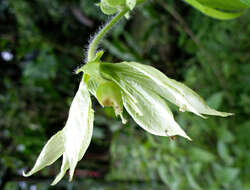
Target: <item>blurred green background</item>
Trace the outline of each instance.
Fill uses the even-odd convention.
[[[109,17],[102,14],[93,0],[0,0],[0,190],[72,190],[76,189],[99,190],[145,190],[245,190],[250,190],[250,32],[250,12],[233,21],[218,21],[205,16],[181,1],[167,0],[149,1],[132,13],[132,20],[122,20],[102,42],[102,47],[105,51],[104,60],[110,61],[133,60],[156,67],[170,77],[185,83],[205,98],[212,107],[223,111],[234,112],[235,116],[228,118],[209,117],[206,121],[190,113],[179,113],[174,106],[176,119],[194,141],[190,142],[179,137],[172,141],[168,138],[150,135],[137,126],[131,119],[124,127],[110,109],[102,109],[94,99],[95,121],[94,133],[91,144],[85,156],[79,163],[72,183],[67,182],[67,177],[54,188],[49,185],[60,168],[60,161],[29,178],[22,177],[21,172],[32,167],[43,146],[49,138],[64,126],[70,104],[78,86],[81,77],[74,74],[74,70],[83,64],[87,45],[90,38]]]

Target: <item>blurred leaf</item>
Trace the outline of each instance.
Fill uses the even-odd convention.
[[[217,179],[223,184],[227,184],[234,181],[237,177],[238,176],[240,171],[239,170],[238,168],[224,167],[219,166],[221,165],[216,164],[212,165],[214,166],[214,172]]]
[[[230,156],[227,144],[223,143],[225,142],[219,141],[218,140],[217,146],[217,150],[219,155],[228,165],[232,165],[233,161],[232,157]]]
[[[211,153],[203,149],[198,148],[194,148],[194,147],[190,149],[190,153],[191,159],[195,160],[196,161],[206,162],[209,163],[215,160],[215,156]]]
[[[219,109],[222,103],[223,99],[223,93],[221,92],[219,92],[214,94],[208,99],[207,100],[208,105],[214,108],[215,109]]]

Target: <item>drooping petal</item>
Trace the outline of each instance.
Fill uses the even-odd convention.
[[[202,98],[196,93],[184,84],[172,79],[169,80],[170,84],[176,88],[185,98],[189,103],[197,112],[201,114],[212,115],[224,117],[226,117],[234,114],[231,113],[221,112],[214,109],[213,109],[207,105],[203,98]],[[185,106],[184,104],[184,108],[185,110]],[[180,109],[182,109],[181,107]]]
[[[83,156],[87,149],[90,143],[92,135],[93,127],[93,112],[91,108],[91,101],[90,96],[85,84],[82,81],[74,98],[70,108],[68,120],[67,120],[64,132],[65,136],[65,156],[69,163],[70,173],[70,180],[72,180],[74,171],[77,163]]]
[[[66,153],[64,153],[63,156],[63,160],[60,173],[58,174],[54,180],[51,185],[55,185],[62,179],[66,172],[70,167],[70,164]],[[84,155],[89,145],[87,143],[90,142],[92,134],[91,137],[90,135],[88,139],[87,137],[86,144],[83,146],[79,154],[79,160],[81,160],[81,159]],[[93,128],[94,114],[93,110],[90,110],[89,117],[88,124],[89,122],[88,126],[90,126],[90,128]],[[71,177],[70,175],[70,180],[72,180],[73,174],[73,172]],[[91,135],[92,133],[92,129],[91,130]]]
[[[63,155],[63,162],[61,168],[61,172],[57,176],[51,185],[54,185],[60,181],[65,174],[68,169],[70,169],[70,180],[72,180],[75,168],[78,161],[81,160],[87,149],[90,143],[92,135],[93,127],[94,114],[91,108],[91,102],[90,95],[84,82],[82,81],[76,94],[72,102],[69,113],[68,119],[64,128],[52,137],[44,147],[37,160],[35,165],[31,171],[23,176],[29,176],[49,165],[56,161],[59,157]]]
[[[136,108],[128,95],[124,91],[123,96],[123,100],[125,108],[135,121],[141,127],[152,134],[160,136],[174,136],[179,135],[191,140],[175,121],[172,113],[165,101],[159,96],[153,92],[146,88],[139,86],[135,85],[129,89],[130,92],[137,101]],[[138,113],[138,109],[140,110],[141,114]]]
[[[64,150],[64,141],[63,130],[62,130],[58,132],[53,136],[50,139],[46,144],[42,150],[34,166],[31,171],[29,171],[26,175],[23,171],[23,176],[28,177],[47,166],[51,165],[53,163],[63,154]]]
[[[59,173],[51,184],[51,185],[55,185],[62,179],[66,172],[69,168],[69,164],[68,160],[66,156],[66,154],[63,155],[63,160],[60,173]]]
[[[125,91],[131,86],[135,85],[150,89],[156,93],[160,96],[168,100],[179,107],[181,111],[189,111],[194,113],[199,116],[204,117],[200,114],[214,115],[226,117],[233,114],[230,113],[220,112],[210,108],[200,96],[192,90],[182,83],[169,78],[158,70],[150,66],[145,65],[134,62],[123,62],[116,64],[102,63],[100,67],[100,71],[104,77],[105,77],[116,82]]]

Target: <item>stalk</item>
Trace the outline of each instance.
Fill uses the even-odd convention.
[[[110,20],[111,21],[107,23],[94,38],[89,45],[89,47],[87,55],[87,62],[88,62],[92,61],[95,57],[98,46],[101,40],[105,35],[112,27],[115,24],[119,21],[119,19],[123,17],[129,10],[128,8],[125,8]]]

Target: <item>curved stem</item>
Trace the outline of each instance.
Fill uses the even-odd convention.
[[[88,62],[92,61],[95,57],[96,51],[100,42],[100,41],[104,36],[112,27],[112,26],[118,22],[120,18],[124,16],[129,10],[126,8],[120,12],[109,21],[102,29],[95,37],[91,42],[89,46],[87,57],[87,62]]]

